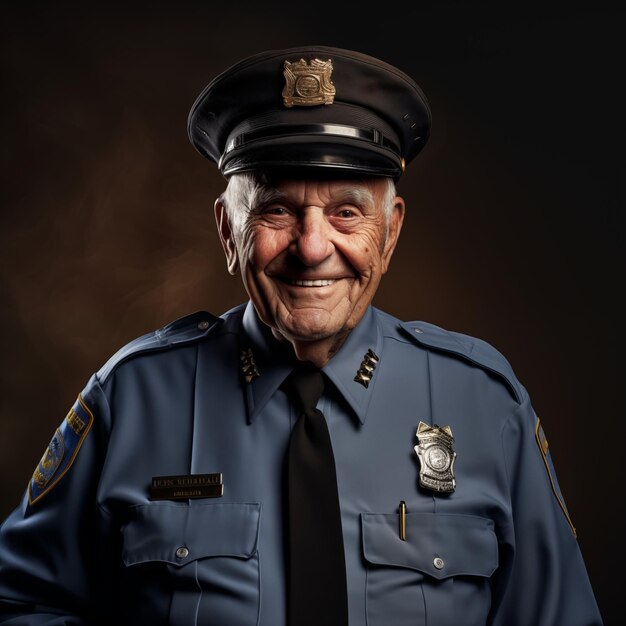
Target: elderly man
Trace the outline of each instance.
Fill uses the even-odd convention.
[[[370,56],[336,48],[306,47],[260,53],[231,67],[208,85],[191,110],[188,127],[192,142],[228,179],[227,189],[215,203],[215,217],[229,272],[240,272],[251,301],[218,317],[200,311],[129,343],[93,375],[56,432],[34,473],[23,502],[3,525],[0,547],[0,611],[10,624],[165,624],[297,626],[390,626],[399,625],[589,626],[601,623],[573,527],[558,486],[543,431],[526,392],[502,355],[484,342],[422,322],[402,322],[370,306],[400,235],[406,205],[394,185],[428,139],[430,112],[422,91],[405,73]]]

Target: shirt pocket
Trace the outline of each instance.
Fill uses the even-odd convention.
[[[122,610],[128,623],[137,623],[215,626],[248,625],[257,623],[260,603],[259,584],[259,561],[257,547],[260,518],[260,503],[230,503],[194,504],[154,503],[133,507],[130,520],[122,529],[124,574],[122,584]]]
[[[399,516],[395,514],[361,514],[363,551],[367,569],[366,595],[368,626],[462,626],[486,623],[491,601],[489,579],[498,566],[498,544],[492,520],[477,516],[453,514],[415,513],[406,516],[406,541],[399,538]]]

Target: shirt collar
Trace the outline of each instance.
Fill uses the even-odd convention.
[[[350,334],[340,349],[322,369],[354,412],[361,424],[365,422],[368,408],[378,377],[375,369],[382,358],[383,338],[374,310],[370,305],[359,323]],[[251,302],[246,307],[243,317],[242,350],[251,349],[253,359],[259,375],[249,383],[244,382],[247,405],[248,422],[252,422],[261,412],[269,400],[298,363],[289,345],[283,344],[274,338],[270,328],[260,321]],[[368,360],[368,367],[374,369],[367,387],[355,379],[358,371],[364,364],[369,349],[373,352],[378,361]]]

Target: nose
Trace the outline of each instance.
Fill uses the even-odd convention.
[[[290,245],[290,253],[299,258],[304,265],[309,267],[313,267],[318,265],[333,254],[335,248],[332,242],[332,228],[327,221],[323,211],[310,210],[304,212],[298,223],[298,229],[294,239]]]

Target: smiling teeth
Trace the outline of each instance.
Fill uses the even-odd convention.
[[[319,287],[331,285],[336,281],[332,280],[291,280],[291,284],[298,286],[313,287]]]

